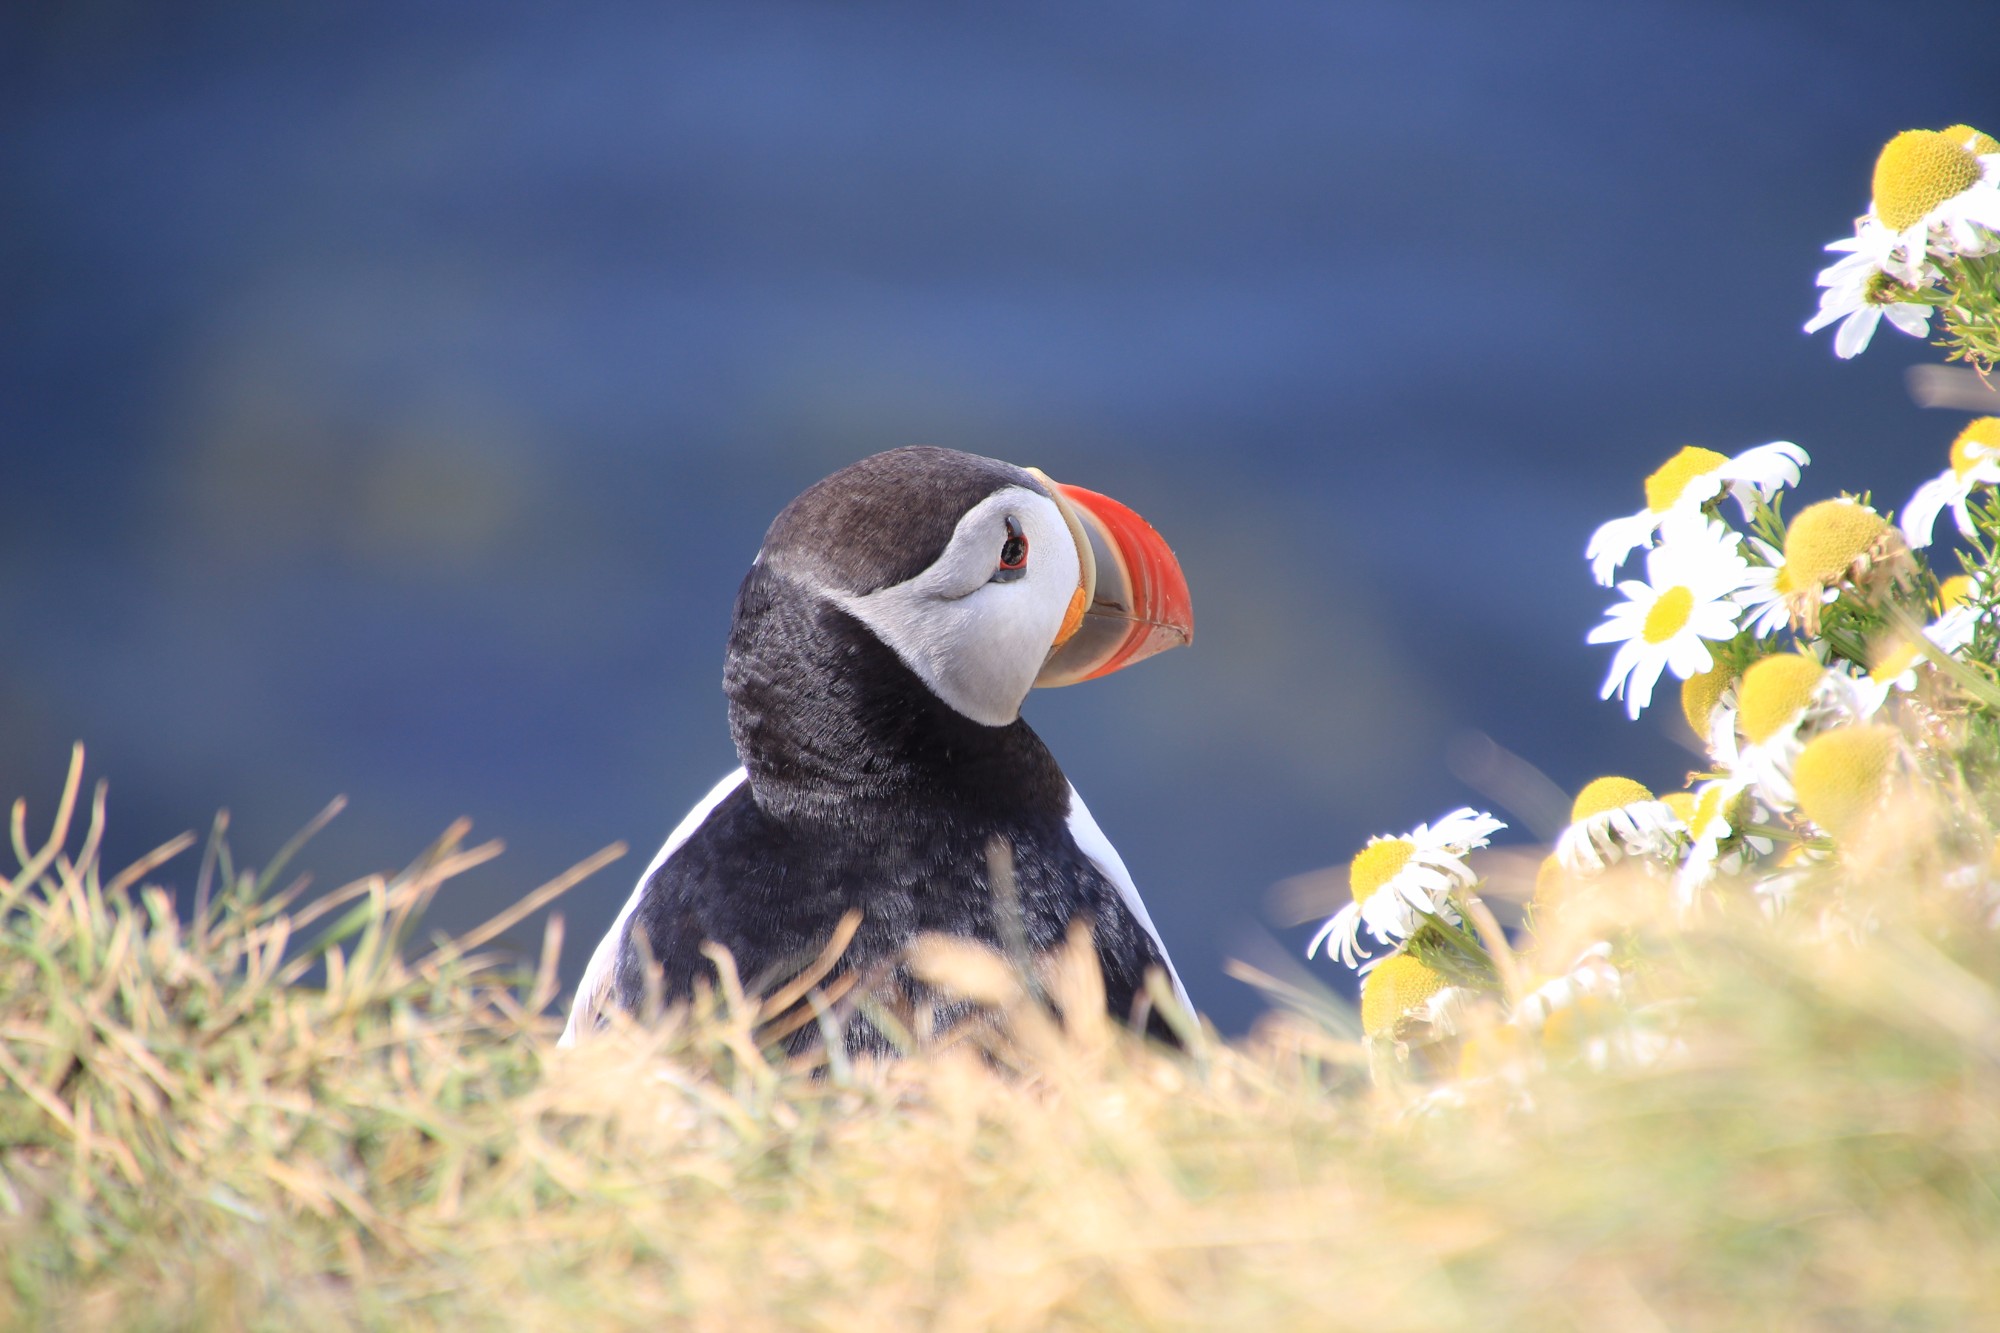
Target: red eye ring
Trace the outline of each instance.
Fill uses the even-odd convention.
[[[1025,568],[1029,552],[1028,540],[1017,519],[1010,515],[1005,520],[1007,536],[1001,547],[999,567],[1004,570],[1020,570]]]

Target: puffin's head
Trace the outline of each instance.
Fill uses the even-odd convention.
[[[860,620],[948,705],[979,723],[999,727],[1013,722],[1029,689],[1090,680],[1192,639],[1193,619],[1187,583],[1166,542],[1136,513],[1108,497],[1053,481],[1038,471],[948,449],[914,446],[873,455],[831,475],[801,494],[775,519],[757,559],[765,568],[812,587]]]

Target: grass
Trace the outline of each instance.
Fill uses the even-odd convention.
[[[935,949],[925,965],[1011,1015],[1004,1027],[922,1058],[862,1068],[788,1064],[759,1041],[772,1015],[727,987],[650,1025],[624,1025],[578,1050],[556,1049],[559,921],[533,964],[486,952],[486,941],[602,862],[595,857],[493,926],[455,941],[417,942],[423,908],[458,873],[493,854],[455,829],[406,869],[303,904],[277,868],[240,870],[213,839],[179,913],[152,859],[113,875],[98,862],[103,796],[85,806],[73,771],[48,835],[36,843],[15,806],[15,871],[0,896],[0,1323],[96,1328],[673,1326],[705,1328],[1939,1328],[2000,1327],[2000,942],[1966,892],[1890,836],[1823,890],[1852,929],[1803,931],[1745,907],[1681,921],[1649,884],[1612,885],[1562,921],[1578,940],[1613,926],[1649,958],[1648,1005],[1672,1016],[1673,1047],[1643,1067],[1556,1059],[1440,1092],[1394,1079],[1374,1085],[1350,1015],[1309,1001],[1234,1044],[1197,1032],[1183,1056],[1090,1020],[1057,1029],[990,960]],[[1071,958],[1050,984],[1084,1014],[1093,978]]]

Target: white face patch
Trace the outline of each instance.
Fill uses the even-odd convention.
[[[944,551],[930,567],[909,580],[865,595],[835,594],[835,601],[865,624],[948,705],[967,717],[990,727],[1011,724],[1048,655],[1080,581],[1079,560],[1070,530],[1052,499],[1022,487],[1007,487],[986,498],[961,519]],[[998,578],[1011,519],[1028,543],[1025,569]]]

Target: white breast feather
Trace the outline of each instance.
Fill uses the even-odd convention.
[[[1115,848],[1096,823],[1075,787],[1072,783],[1069,787],[1070,806],[1068,825],[1072,838],[1083,853],[1116,888],[1122,900],[1154,943],[1165,966],[1177,1000],[1192,1015],[1193,1007],[1162,940],[1130,875]]]
[[[592,1029],[613,982],[624,928],[640,903],[652,877],[735,789],[747,779],[746,770],[739,767],[710,791],[672,831],[640,877],[635,888],[609,930],[601,940],[584,972],[559,1046],[574,1046],[580,1035]]]

